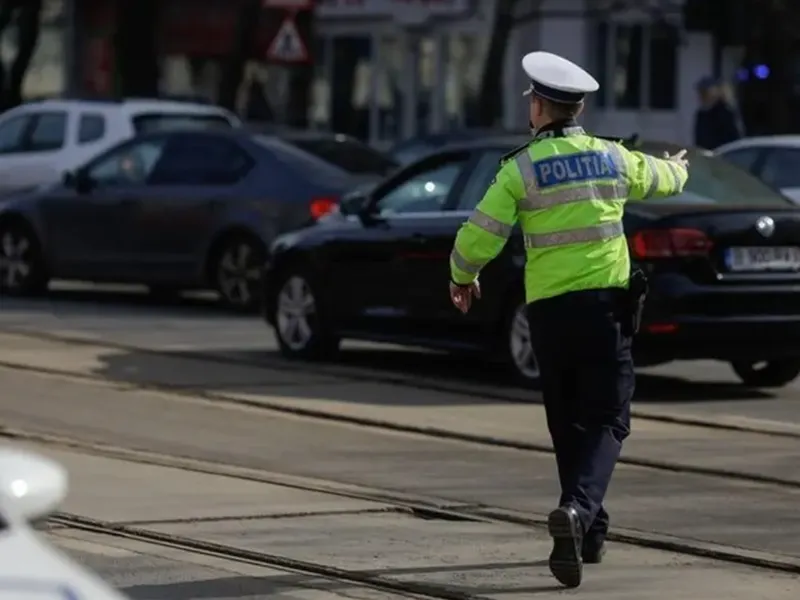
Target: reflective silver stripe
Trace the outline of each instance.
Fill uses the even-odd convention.
[[[599,225],[544,234],[525,234],[524,239],[526,248],[537,248],[572,244],[577,243],[603,240],[619,236],[624,234],[624,228],[621,221],[605,223]]]
[[[519,169],[525,185],[526,198],[532,198],[537,192],[537,183],[533,169],[533,164],[527,151],[527,149],[516,156],[515,161]]]
[[[605,142],[606,148],[611,156],[611,160],[613,160],[622,179],[625,179],[628,174],[628,164],[623,156],[619,146],[613,142]]]
[[[450,258],[452,262],[457,268],[466,273],[473,275],[477,275],[481,269],[482,265],[475,264],[468,261],[454,248],[451,254]]]
[[[627,188],[617,184],[591,184],[565,189],[558,189],[526,196],[519,203],[519,210],[536,210],[573,202],[597,200],[604,201],[625,200],[627,195]]]
[[[644,157],[652,177],[650,186],[644,195],[645,199],[653,196],[658,190],[660,183],[660,175],[657,162],[652,156],[645,154]]]
[[[681,175],[680,171],[683,167],[675,163],[668,161],[669,169],[673,179],[674,189],[676,193],[681,189]]]
[[[512,231],[512,226],[504,223],[488,215],[481,211],[476,209],[469,218],[469,222],[483,230],[505,239],[509,237]]]

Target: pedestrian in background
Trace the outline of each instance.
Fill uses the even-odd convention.
[[[583,108],[585,95],[600,88],[596,80],[583,69],[561,57],[545,52],[533,52],[523,57],[522,66],[531,81],[529,118],[535,131],[533,140],[504,157],[497,175],[470,218],[459,231],[451,255],[450,300],[465,314],[480,293],[477,277],[481,269],[501,252],[516,223],[520,224],[526,248],[525,285],[532,344],[540,365],[542,393],[561,486],[560,506],[550,513],[547,527],[554,542],[548,565],[555,578],[567,587],[580,586],[584,564],[601,562],[609,518],[602,504],[630,424],[630,402],[635,388],[631,343],[639,321],[646,288],[642,272],[632,273],[622,218],[626,201],[680,194],[688,176],[684,151],[663,159],[628,150],[621,145],[588,135],[576,121]]]
[[[713,77],[705,77],[698,82],[697,89],[700,105],[695,114],[694,137],[695,146],[711,150],[742,137],[743,133],[739,116],[729,88]]]

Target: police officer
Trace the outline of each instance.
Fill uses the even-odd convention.
[[[599,84],[590,74],[568,60],[546,52],[533,52],[524,57],[521,65],[530,79],[530,117],[535,136],[531,143],[507,155],[486,194],[458,234],[451,255],[451,300],[465,314],[480,293],[477,277],[480,269],[499,254],[517,221],[521,225],[526,251],[525,284],[532,343],[540,365],[542,393],[562,490],[559,507],[549,514],[548,529],[554,541],[549,563],[551,572],[564,586],[577,587],[582,579],[583,563],[601,562],[609,519],[602,503],[624,440],[628,436],[634,379],[631,345],[643,297],[641,286],[632,284],[630,259],[622,219],[625,202],[680,194],[688,177],[685,150],[662,159],[627,150],[622,145],[588,135],[577,123],[586,93],[597,91]]]

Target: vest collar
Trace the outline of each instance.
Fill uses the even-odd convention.
[[[550,123],[537,131],[534,137],[534,141],[541,139],[572,136],[585,135],[585,130],[575,120],[568,120]]]

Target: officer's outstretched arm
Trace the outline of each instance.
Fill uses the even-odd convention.
[[[638,151],[630,151],[618,144],[614,144],[622,159],[623,174],[627,180],[629,188],[629,200],[645,200],[649,198],[667,197],[681,193],[688,178],[688,171],[684,166],[676,162],[658,158]]]
[[[467,222],[463,224],[458,233],[450,258],[451,278],[454,283],[465,285],[474,281],[482,268],[500,253],[512,231],[518,217],[517,200],[525,194],[514,161],[508,161],[500,169],[497,176]]]

